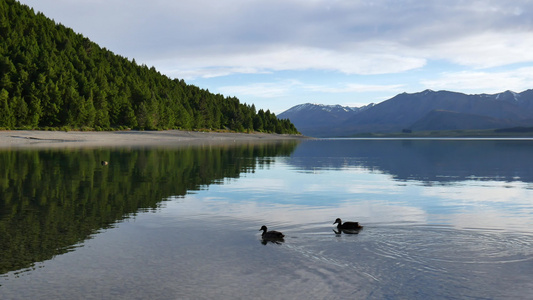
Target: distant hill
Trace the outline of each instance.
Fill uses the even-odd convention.
[[[449,111],[441,110],[433,110],[411,125],[408,129],[414,131],[426,131],[431,130],[433,131],[448,130],[477,129],[490,129],[514,126],[513,122],[507,119],[500,119],[492,117]]]
[[[426,90],[421,92],[411,94],[403,93],[378,104],[373,104],[360,108],[354,108],[344,107],[345,114],[332,114],[328,112],[337,106],[314,105],[310,104],[296,106],[280,114],[279,117],[290,119],[303,134],[317,137],[334,136],[347,136],[364,133],[392,133],[410,130],[410,131],[492,129],[511,127],[524,127],[533,126],[533,90],[529,90],[519,93],[508,91],[492,95],[486,94],[470,95],[447,91],[438,91]],[[324,110],[321,114],[316,110]]]
[[[14,0],[0,0],[0,129],[18,129],[51,128],[103,130],[128,128],[145,129],[202,129],[288,133],[297,133],[296,128],[289,121],[277,118],[271,111],[256,110],[255,106],[242,103],[236,97],[226,97],[186,83],[182,80],[172,79],[158,72],[155,68],[137,64],[134,59],[130,60],[103,48],[81,35]]]
[[[300,132],[307,132],[306,135],[315,136],[327,136],[333,127],[340,126],[352,116],[372,106],[373,104],[359,108],[336,105],[326,105],[305,103],[305,104],[298,105],[278,115],[279,118],[290,119],[293,124],[295,124]]]

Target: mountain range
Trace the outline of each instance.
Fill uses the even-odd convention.
[[[424,131],[494,129],[516,127],[528,127],[533,126],[533,88],[519,93],[508,91],[496,94],[478,94],[470,95],[456,92],[427,90],[416,93],[401,93],[390,99],[377,104],[371,104],[361,107],[350,107],[338,105],[325,105],[308,103],[295,106],[279,114],[279,118],[288,119],[295,125],[302,134],[315,137],[348,136],[366,133],[390,133]]]

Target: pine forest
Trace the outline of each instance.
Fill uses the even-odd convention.
[[[280,120],[268,110],[256,110],[255,106],[242,103],[237,98],[220,95],[162,74],[153,67],[137,64],[135,59],[130,60],[100,46],[85,37],[14,0],[0,0],[0,129],[88,130],[121,130],[125,129],[156,130],[176,129],[189,130],[227,130],[239,132],[298,133],[294,125],[287,119]]]

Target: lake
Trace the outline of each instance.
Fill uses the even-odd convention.
[[[106,148],[88,149],[0,150],[0,299],[527,299],[533,292],[533,139],[322,139],[272,143],[170,148]],[[333,224],[336,218],[359,222],[365,227],[356,234],[338,232]],[[283,241],[263,241],[259,229],[263,225],[286,234]]]

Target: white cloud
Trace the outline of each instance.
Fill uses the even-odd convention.
[[[519,90],[531,81],[530,69],[490,74],[486,69],[491,67],[533,63],[533,2],[529,0],[517,0],[510,3],[498,0],[472,1],[455,0],[443,1],[435,0],[419,1],[397,0],[361,1],[301,0],[230,0],[226,1],[198,0],[171,1],[111,0],[21,0],[31,6],[116,53],[156,68],[168,76],[186,79],[222,77],[234,74],[275,74],[279,71],[300,71],[317,70],[349,75],[402,74],[407,71],[420,70],[436,60],[471,69],[458,74],[443,73],[440,79],[423,81],[432,89],[487,88],[491,91],[512,89]],[[266,98],[285,94],[291,89],[310,91],[313,87],[290,83],[279,86],[265,82],[249,86],[224,87],[220,89]],[[391,91],[406,85],[406,90],[411,90],[398,75],[398,84],[386,85],[334,84],[327,87],[316,87],[325,92],[336,93],[370,91],[373,87]]]
[[[238,85],[224,86],[217,89],[218,92],[228,95],[251,96],[262,98],[272,98],[289,97],[293,93],[300,91],[306,91],[314,93],[339,94],[340,93],[360,93],[389,91],[392,93],[397,93],[401,91],[403,86],[399,84],[395,85],[370,85],[351,83],[340,83],[336,85],[325,85],[307,84],[295,79],[290,80],[278,80],[271,82],[260,82]],[[360,104],[360,106],[365,104]]]
[[[443,59],[465,66],[470,66],[476,68],[487,68],[525,62],[533,62],[533,36],[530,31],[524,31],[522,32],[492,32],[480,33],[474,36],[466,36],[455,40],[433,45],[421,50],[420,54],[435,59]]]
[[[365,49],[364,52],[350,52],[326,49],[299,47],[288,45],[280,45],[254,52],[244,51],[217,54],[211,53],[200,53],[183,57],[177,57],[169,59],[151,61],[155,65],[159,65],[177,75],[186,79],[196,75],[207,78],[222,75],[227,75],[235,73],[241,73],[246,74],[293,70],[323,70],[336,71],[346,74],[374,74],[397,73],[422,67],[427,63],[425,59],[373,51]]]
[[[245,85],[224,86],[219,88],[218,91],[224,94],[229,95],[252,96],[260,98],[276,98],[280,97],[287,96],[294,87],[302,85],[299,82],[290,80],[288,81],[265,82],[259,83],[253,83]]]
[[[402,90],[403,84],[384,85],[380,85],[376,84],[373,85],[369,84],[345,83],[334,86],[330,85],[307,85],[306,88],[311,91],[317,92],[334,93],[360,93],[365,92],[388,91],[393,91],[397,92]]]
[[[471,91],[476,92],[483,91],[486,93],[496,93],[508,90],[512,90],[516,92],[520,92],[524,90],[532,88],[533,76],[533,67],[525,67],[514,70],[496,72],[480,71],[471,71],[451,72],[443,73],[436,79],[426,80],[422,80],[420,84],[432,89]]]
[[[135,47],[127,52],[154,58],[161,55],[178,63],[188,62],[193,66],[200,69],[226,66],[233,71],[270,69],[275,70],[298,69],[332,69],[351,74],[375,74],[399,72],[422,66],[425,60],[434,56],[463,64],[483,67],[531,60],[533,56],[529,50],[533,44],[530,1],[515,1],[512,5],[498,1],[469,2],[448,0],[445,6],[438,1],[395,1],[351,2],[318,0],[314,1],[226,1],[222,3],[215,1],[135,1],[112,0],[76,1],[26,0],[23,1],[70,23],[66,24],[87,33],[92,37],[100,36],[116,48]]]
[[[533,61],[533,37],[531,33],[533,26],[528,8],[529,2],[516,2],[512,5],[494,1],[475,2],[449,1],[444,5],[437,1],[414,2],[410,1],[377,1],[366,3],[355,2],[307,1],[273,1],[266,3],[254,1],[225,3],[229,7],[241,7],[215,13],[220,7],[203,3],[201,8],[192,2],[187,4],[185,20],[176,20],[169,17],[160,21],[161,35],[171,37],[157,53],[161,60],[157,66],[172,66],[177,76],[186,78],[196,76],[206,77],[221,76],[237,73],[249,74],[290,70],[328,70],[348,74],[393,74],[424,67],[428,60],[443,60],[468,67],[483,68]],[[180,11],[180,6],[175,6],[175,12]],[[194,22],[199,19],[209,22]],[[195,23],[192,27],[186,21]]]

